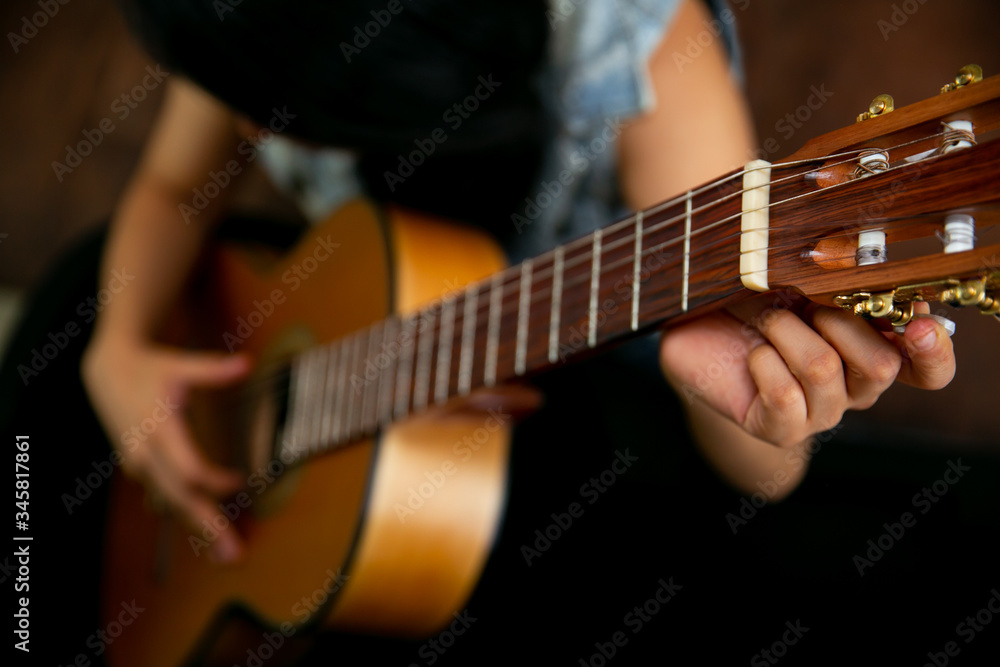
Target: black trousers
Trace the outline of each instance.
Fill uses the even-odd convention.
[[[683,428],[680,409],[642,344],[546,376],[538,382],[548,398],[544,409],[517,426],[511,464],[509,507],[481,583],[454,624],[435,637],[414,641],[331,633],[320,638],[304,664],[356,664],[439,665],[547,663],[595,665],[703,661],[752,664],[946,664],[993,664],[1000,639],[1000,579],[996,556],[1000,535],[1000,462],[984,455],[884,448],[843,434],[824,441],[801,488],[782,504],[764,506],[725,487],[700,459]],[[67,665],[82,659],[99,665],[104,645],[97,608],[108,484],[104,474],[111,450],[82,392],[77,366],[90,334],[88,299],[95,295],[103,234],[94,234],[67,254],[33,295],[0,369],[0,434],[13,464],[17,435],[29,436],[30,528],[10,533],[34,537],[0,552],[0,575],[13,622],[20,596],[29,595],[30,655],[15,650],[16,664]],[[20,574],[16,550],[29,544],[29,574]]]

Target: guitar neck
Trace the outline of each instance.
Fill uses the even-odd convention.
[[[711,183],[462,288],[452,290],[419,311],[382,320],[338,340],[297,355],[292,361],[288,417],[279,453],[291,457],[316,454],[375,433],[380,427],[473,392],[532,376],[636,336],[744,298],[752,290],[794,286],[812,298],[828,303],[831,290],[854,292],[982,273],[981,259],[972,253],[919,262],[857,267],[855,257],[860,229],[880,229],[892,240],[933,234],[939,227],[921,215],[964,206],[997,203],[995,168],[1000,166],[1000,141],[958,151],[936,150],[910,157],[914,148],[878,178],[853,175],[858,150],[824,160],[811,159],[774,164],[756,161]]]
[[[418,312],[387,318],[332,343],[309,350],[294,359],[290,379],[289,415],[282,444],[286,451],[318,453],[374,433],[380,427],[456,397],[537,374],[647,332],[677,319],[724,304],[746,293],[740,277],[740,254],[743,170],[737,170],[710,185],[689,192],[462,288],[454,289]],[[331,424],[325,441],[318,441],[312,420],[326,409]],[[334,399],[324,406],[317,404],[325,394]]]

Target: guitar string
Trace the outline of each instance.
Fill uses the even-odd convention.
[[[853,162],[855,157],[867,149],[858,149],[804,160],[781,162],[768,165],[771,169],[786,168],[848,156],[853,156],[831,164],[824,164],[814,169],[773,180],[768,185],[772,187],[822,171]],[[628,227],[634,228],[639,213],[646,218],[669,208],[683,204],[688,199],[688,193],[666,201],[627,217],[601,230],[602,236],[606,237],[616,231]],[[560,246],[564,252],[578,248],[583,251],[563,261],[563,272],[592,261],[591,247],[593,235],[588,234]],[[492,285],[495,275],[503,276],[498,285],[504,291],[519,284],[521,279],[521,264],[515,264],[478,281],[474,281],[464,289],[474,285],[479,293]],[[643,238],[686,220],[688,216],[687,212],[645,227],[642,232]],[[691,191],[691,197],[718,187],[753,170],[743,169]],[[746,190],[740,189],[709,202],[691,211],[692,217],[726,201],[742,195]],[[633,242],[636,234],[630,230],[629,234],[602,245],[602,254]],[[943,132],[926,136],[883,149],[891,151],[945,136]],[[532,272],[533,280],[542,281],[553,273],[554,257],[549,266]],[[723,223],[741,216],[743,212],[693,231],[690,236],[694,237]],[[431,314],[440,307],[444,299],[440,298],[417,311]],[[554,254],[556,248],[531,258],[535,266]],[[485,303],[478,306],[480,312],[488,310],[489,304]],[[913,162],[898,166],[907,166],[918,162]]]
[[[671,207],[683,205],[689,196],[684,194],[633,214],[601,230],[602,236],[606,237],[618,230],[625,228],[634,228],[639,214],[645,219]],[[572,258],[564,260],[564,270],[592,260],[588,246],[592,244],[593,234],[588,234],[560,246],[565,254],[567,250],[579,248],[583,251]],[[868,149],[859,149],[810,159],[775,163],[768,165],[771,169],[792,167],[847,156],[856,156]],[[772,187],[822,171],[856,161],[851,157],[840,161],[770,181],[768,186]],[[643,238],[665,228],[685,221],[688,216],[687,212],[645,227],[642,233]],[[497,273],[505,276],[500,284],[504,287],[516,285],[520,280],[520,264],[515,264]],[[691,217],[735,197],[742,196],[746,190],[741,189],[715,199],[691,211]],[[691,197],[700,194],[754,170],[743,170],[691,191]],[[885,151],[891,151],[945,136],[943,132],[926,136],[883,149]],[[609,243],[602,244],[602,252],[634,242],[635,232],[629,234]],[[555,253],[556,247],[530,259],[536,265]],[[551,263],[549,268],[533,272],[535,279],[544,279],[552,269]],[[483,286],[492,281],[492,276],[474,282],[481,291]],[[936,156],[932,155],[917,161],[896,166],[908,166]],[[701,228],[691,233],[692,237],[708,228]],[[431,307],[440,307],[437,300]]]
[[[348,440],[354,439],[357,435],[367,433],[368,431],[363,430],[356,432],[353,428],[350,434],[348,434]],[[430,335],[432,339],[439,337],[439,329],[433,329],[430,331],[425,333],[424,335]],[[413,408],[410,406],[411,394],[413,392],[407,392],[407,404],[406,409],[409,413],[413,413]],[[378,386],[376,386],[376,391],[379,391],[379,387],[385,379],[384,377],[384,373],[377,374]],[[617,262],[609,265],[609,271],[616,266],[620,266],[631,261],[627,259],[621,262]],[[287,369],[276,376],[277,380],[279,381],[285,376],[290,374]],[[451,376],[454,374],[449,374],[449,378],[446,392],[450,397],[451,393]],[[775,206],[792,200],[794,198],[788,198],[777,202],[769,206]],[[377,428],[378,424],[384,420],[378,419],[378,415],[376,414],[376,418],[371,428]],[[278,398],[284,397],[281,395],[288,391],[288,386],[283,384],[283,389]],[[677,242],[677,239],[662,244],[661,247]],[[476,327],[479,328],[479,314],[477,311],[476,318]],[[354,360],[352,367],[356,368],[361,360]],[[391,384],[395,384],[396,377],[388,378],[388,380]],[[354,336],[365,334],[363,329],[355,333]],[[366,415],[359,415],[358,421],[364,421]],[[249,403],[246,400],[246,391],[242,397],[244,403]],[[275,380],[273,377],[271,382],[268,383],[272,388]],[[261,389],[265,389],[269,387],[258,387],[258,394]],[[366,426],[366,424],[359,423],[358,427]],[[371,355],[366,355],[366,363]],[[579,283],[583,281],[582,278],[575,282]],[[815,193],[806,193],[805,197]],[[676,301],[670,305],[676,307]],[[706,267],[702,267],[700,270],[704,271]],[[722,220],[715,224],[721,224]],[[377,401],[377,397],[372,399]],[[273,394],[275,392],[268,392]],[[739,234],[733,235],[738,236]]]
[[[688,216],[684,214],[662,221],[643,230],[643,238],[673,224],[684,220]],[[806,193],[774,202],[769,202],[767,209],[801,198],[814,195],[825,190],[855,182],[851,180],[829,186],[820,190]],[[861,151],[849,151],[843,153],[812,159],[773,164],[772,167],[785,167],[815,162],[845,155],[855,155]],[[690,236],[695,237],[723,224],[741,217],[742,211],[704,226],[692,232]],[[654,246],[645,248],[639,255],[643,257],[660,251],[683,240],[685,236],[679,236]],[[853,161],[849,159],[829,165],[772,181],[773,184],[793,179],[802,178],[809,174]],[[563,272],[593,259],[585,252],[563,262]],[[520,281],[520,265],[514,265],[498,274],[510,274],[515,278],[511,281],[498,283],[504,287]],[[613,269],[633,261],[633,257],[603,266],[600,271],[601,281]],[[705,210],[725,200],[741,194],[745,191],[740,190],[715,200],[692,211],[692,215],[696,212]],[[604,250],[610,250],[632,242],[635,237],[633,233],[605,245]],[[416,312],[419,318],[424,312],[432,317],[444,301],[440,299]],[[647,212],[664,210],[680,201],[686,200],[687,194],[646,210]],[[552,266],[533,272],[533,279],[540,282],[552,274]],[[702,193],[719,183],[730,180],[747,171],[744,170],[697,189]],[[942,136],[937,134],[903,143],[885,150],[892,150]],[[634,215],[606,228],[604,232],[614,228],[620,228],[634,223]],[[579,277],[563,284],[563,288],[576,286],[591,278],[587,277]],[[562,246],[564,249],[577,245],[587,245],[590,241],[587,236]],[[913,165],[936,156],[932,155],[917,161],[901,164],[887,171],[890,171]],[[490,277],[472,284],[478,286],[477,293],[482,293],[482,288],[494,279]],[[517,306],[511,298],[511,305],[503,308],[500,313],[501,317],[508,315]],[[477,322],[480,316],[489,309],[489,303],[479,305],[476,312]],[[529,301],[532,305],[541,300],[534,291]],[[703,252],[721,243],[717,241],[714,245],[700,248],[698,252]],[[535,262],[555,251],[551,251],[533,258]],[[721,242],[725,242],[734,236],[738,236],[743,232],[736,232],[733,236],[724,237]],[[465,298],[461,295],[451,295],[451,299]],[[362,334],[367,327],[362,327],[357,333]]]
[[[356,437],[368,435],[375,433],[380,425],[392,420],[381,420],[376,417],[370,425],[364,422],[358,425],[360,430],[356,433],[350,433],[347,440],[319,444],[315,448],[322,450],[327,450],[333,447],[347,444]],[[788,203],[817,193],[809,192],[798,196],[790,197],[768,205],[769,208]],[[937,156],[937,154],[933,154],[921,159],[894,167],[893,170],[907,166],[910,164],[915,164]],[[447,385],[449,397],[451,396],[451,380],[455,373],[450,373],[448,379],[448,385]],[[407,401],[406,410],[410,415],[414,410],[409,403],[409,395],[407,395]],[[908,225],[917,224],[913,220],[908,220],[901,225],[895,225],[895,227],[900,227]],[[723,219],[699,231],[704,231],[709,227],[713,227],[723,223],[726,219]],[[661,247],[676,243],[678,239],[674,239],[660,245]],[[830,238],[853,235],[848,231]],[[621,265],[630,261],[627,259],[610,266]],[[433,330],[429,332],[433,337],[438,335],[438,330]],[[823,189],[844,185],[850,182],[846,182],[834,185]],[[671,308],[675,308],[678,304],[676,299],[671,304]],[[394,384],[396,377],[390,377],[389,382]],[[476,326],[478,327],[479,319],[477,312]],[[885,221],[879,221],[883,223],[883,227],[886,227]],[[781,248],[783,246],[778,246],[772,249]],[[783,247],[792,247],[789,244]],[[382,379],[380,376],[379,380],[381,384]],[[364,415],[360,418],[364,421]],[[581,279],[576,282],[583,282]]]
[[[583,263],[592,261],[592,256],[588,255],[587,247],[591,242],[591,236],[585,236],[562,245],[563,251],[576,247],[584,248],[584,252],[564,261],[563,270],[571,269]],[[829,160],[847,155],[855,156],[863,150],[859,149],[810,159],[775,163],[770,168],[785,168]],[[771,181],[772,186],[855,161],[849,158],[832,164],[825,164],[807,171]],[[686,213],[646,227],[642,233],[643,238],[688,218]],[[745,174],[749,170],[744,169],[691,191],[691,196],[708,191]],[[510,280],[504,278],[498,283],[500,287],[505,288],[520,281],[520,265],[514,265],[497,273],[502,276],[509,276]],[[652,215],[683,202],[689,197],[685,194],[663,202],[643,211],[644,216]],[[741,189],[692,210],[691,215],[702,212],[727,200],[741,195],[746,191]],[[602,234],[635,225],[638,213],[602,229]],[[694,237],[727,222],[742,216],[741,212],[692,231],[690,236]],[[882,150],[894,150],[944,136],[943,132],[905,142]],[[603,250],[609,251],[634,241],[635,233],[630,234],[604,245]],[[677,237],[641,252],[640,257],[644,257],[680,241],[685,237]],[[439,299],[417,311],[418,315],[433,316],[435,311],[441,307],[444,299]],[[533,279],[539,281],[546,279],[554,271],[551,265],[533,273]],[[484,287],[496,279],[491,276],[474,283],[477,293],[482,293]],[[920,160],[899,165],[895,169],[920,163],[937,155],[930,155]],[[532,261],[537,262],[554,253],[555,249],[534,257]],[[488,303],[479,305],[476,314],[477,318],[490,307]],[[622,262],[600,268],[600,277],[603,282],[604,273]],[[767,209],[793,199],[788,199],[769,203]],[[800,196],[807,196],[830,189],[832,185],[821,190],[810,192]],[[510,308],[504,308],[500,314],[501,318],[510,313]],[[534,293],[529,299],[529,308],[537,299]],[[570,287],[580,283],[579,279],[563,286]],[[835,185],[842,185],[853,182],[852,180]],[[449,297],[457,299],[458,295]]]
[[[363,415],[358,416],[359,423],[357,429],[352,429],[351,433],[319,442],[307,442],[309,456],[331,451],[350,444],[361,438],[371,436],[377,433],[378,429],[390,423],[397,421],[398,417],[393,417],[387,420],[379,418],[376,414],[374,419],[369,420]],[[395,394],[397,377],[394,373],[378,376],[374,389],[376,396],[387,390],[391,396]],[[413,405],[412,390],[407,392],[404,418],[425,411]],[[448,373],[448,399],[455,396],[451,389],[454,384],[455,375],[453,371]],[[669,310],[676,310],[682,302],[679,298],[675,297],[667,302]],[[910,220],[904,220],[894,228],[903,228],[917,223]],[[277,393],[272,392],[278,400],[282,399],[287,391],[287,386]],[[439,329],[431,329],[424,335],[430,335],[434,338],[438,337]],[[623,333],[631,333],[628,329],[612,332],[612,336]],[[573,352],[579,352],[585,350],[585,346],[579,345]],[[389,385],[388,389],[382,389],[381,383],[386,381]],[[724,265],[728,260],[719,260],[716,265]],[[480,327],[481,318],[478,318],[476,324],[477,331]],[[324,398],[319,405],[324,404],[328,401]],[[711,267],[700,269],[708,271]],[[582,304],[587,299],[580,299]],[[700,294],[708,294],[707,290]],[[511,372],[510,379],[515,376]],[[649,329],[647,324],[643,329]],[[411,344],[416,347],[416,341]],[[566,359],[561,356],[561,362]],[[454,341],[459,340],[453,336]],[[503,377],[501,381],[509,378]]]
[[[835,186],[828,186],[822,190],[806,193],[794,197],[790,197],[776,202],[769,203],[768,208],[774,207],[804,197],[813,195]],[[725,222],[740,216],[743,213],[728,217],[705,226],[695,231],[692,235],[693,236],[699,233],[703,233],[709,229],[717,226]],[[678,242],[682,237],[678,237],[642,252],[640,256],[645,256],[670,245]],[[829,157],[798,161],[792,163],[777,163],[772,167],[786,167],[795,164],[801,164],[814,162],[830,158]],[[801,178],[811,173],[818,171],[818,168],[805,172],[771,182],[773,183],[796,178]],[[932,154],[919,160],[902,164],[892,168],[893,170],[919,163],[938,155]],[[606,268],[609,271],[619,266],[632,262],[634,258],[630,258],[617,262],[608,264]],[[357,335],[362,335],[365,333],[364,328],[356,332],[345,337],[339,341],[333,341],[330,345],[334,345],[341,341],[342,346],[344,341]],[[723,199],[732,197],[738,194],[742,194],[742,192],[736,192],[714,201],[709,204],[698,209],[703,210]],[[662,228],[667,227],[670,223],[682,218],[675,218],[658,224],[656,228]],[[662,210],[670,207],[671,202],[664,202],[653,209]],[[611,227],[619,226],[619,228],[630,223],[634,218],[624,220]],[[273,375],[275,377],[282,377],[289,374],[286,365],[285,370]],[[739,172],[723,179],[719,179],[718,183],[724,182],[738,176]],[[268,383],[268,378],[257,378],[259,384],[273,384],[273,382]],[[924,138],[901,144],[903,146],[928,140]],[[439,332],[438,328],[424,334],[436,337]],[[584,279],[582,277],[570,282],[570,286],[581,283]],[[723,241],[716,241],[715,245],[721,242],[725,242],[725,239],[730,239],[741,234],[741,232],[725,238]],[[476,323],[477,329],[479,324],[481,309],[476,314]],[[536,293],[532,294],[531,301],[539,300],[540,296]],[[838,155],[855,155],[857,151],[846,152]],[[712,186],[711,184],[708,186],[704,186],[698,190],[704,192]],[[674,202],[687,199],[687,195],[683,196],[672,201]],[[824,165],[822,169],[828,169],[837,165]],[[501,317],[506,314],[509,314],[510,309],[501,312]],[[618,241],[620,246],[620,244],[628,241],[628,239],[623,239]],[[847,181],[836,185],[844,185],[854,181]],[[576,241],[579,243],[589,240],[585,237],[580,241]],[[853,160],[845,160],[838,164],[842,164]],[[656,230],[651,226],[649,233]],[[357,366],[357,359],[352,366]],[[440,304],[436,304],[431,308],[440,306]],[[932,138],[939,135],[933,135],[929,138]],[[602,279],[605,272],[602,270]],[[630,238],[635,238],[633,233]],[[567,244],[564,248],[569,246],[572,244]],[[701,270],[706,270],[703,266]],[[366,355],[366,359],[371,355]],[[459,298],[455,295],[454,299]],[[449,383],[449,392],[450,390],[450,381]],[[516,267],[511,268],[516,270]],[[247,390],[249,387],[245,387]]]
[[[365,330],[360,330],[336,342],[341,346],[341,350],[347,350],[356,336],[365,334]],[[377,380],[379,384],[387,380],[394,390],[396,378],[394,375],[384,373],[369,382]],[[706,271],[729,263],[732,259],[721,259],[712,264],[700,267],[698,271]],[[436,326],[422,334],[431,336],[432,340],[438,338],[441,330]],[[907,219],[893,226],[893,228],[904,228],[910,225],[919,224],[911,220]],[[666,304],[669,309],[676,309],[680,304],[680,299],[675,297]],[[275,375],[283,377],[290,375],[290,369],[286,366]],[[453,349],[457,349],[460,345],[461,337],[453,335]],[[451,397],[451,387],[454,383],[450,380],[455,376],[453,367],[449,373],[449,397]],[[623,266],[631,263],[631,259],[609,264],[610,268],[616,265]],[[666,290],[678,284],[678,280],[660,287],[661,290]],[[481,330],[482,318],[477,316],[476,323],[476,331]],[[411,413],[415,411],[409,404],[411,391],[407,393],[407,408]],[[282,391],[276,394],[280,399],[289,389],[286,385]],[[696,293],[694,298],[710,293],[708,289]],[[740,236],[741,232],[728,237],[731,241]],[[352,362],[352,367],[357,367],[361,359]],[[587,280],[581,277],[576,283],[581,284]],[[793,247],[789,244],[785,246],[774,246],[771,248]],[[380,424],[382,420],[375,419],[375,425]],[[507,314],[512,313],[514,309],[507,309]],[[416,346],[416,342],[412,341],[409,345]],[[377,386],[375,391],[380,393],[381,391]],[[395,391],[389,391],[390,395],[394,395]],[[582,304],[585,299],[578,299]],[[549,293],[543,290],[543,294]],[[574,305],[571,301],[568,305]],[[450,357],[454,358],[454,352]],[[368,356],[366,360],[372,358]]]

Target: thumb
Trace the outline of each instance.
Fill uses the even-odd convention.
[[[185,355],[176,359],[172,365],[172,370],[176,380],[181,380],[186,384],[206,386],[221,386],[229,384],[246,376],[252,367],[251,359],[246,354],[199,353]]]

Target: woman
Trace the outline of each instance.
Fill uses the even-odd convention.
[[[321,211],[358,189],[379,200],[392,201],[484,226],[499,238],[515,261],[616,219],[621,210],[645,208],[743,164],[754,148],[746,106],[731,75],[725,44],[733,13],[712,14],[695,0],[656,3],[486,2],[476,6],[440,1],[281,4],[244,2],[127,2],[127,12],[150,48],[173,74],[164,107],[137,171],[113,218],[102,262],[102,277],[121,266],[136,267],[136,278],[98,317],[81,369],[86,389],[105,430],[124,458],[124,469],[195,531],[219,514],[218,501],[245,484],[238,474],[206,461],[177,410],[138,447],[125,447],[120,436],[145,418],[155,401],[166,396],[181,406],[189,388],[236,383],[250,371],[248,358],[186,352],[153,344],[153,337],[214,225],[224,214],[228,189],[192,211],[192,193],[234,159],[243,164],[240,140],[279,115],[288,121],[281,139],[261,151],[271,170]],[[584,661],[617,629],[597,611],[618,619],[662,564],[659,538],[637,536],[638,521],[622,519],[632,502],[653,503],[657,483],[674,480],[691,460],[657,451],[657,444],[678,439],[663,411],[676,412],[664,386],[649,377],[648,340],[611,356],[587,370],[575,369],[542,383],[551,406],[523,426],[515,442],[512,506],[506,529],[475,600],[504,599],[501,582],[529,580],[512,590],[552,602],[558,613],[525,612],[530,618],[576,629],[573,638],[551,648],[552,656]],[[903,336],[886,336],[849,313],[797,303],[774,311],[772,295],[665,332],[656,345],[662,373],[675,391],[690,385],[721,351],[741,348],[747,360],[681,407],[696,446],[721,479],[750,494],[766,480],[787,479],[769,497],[777,501],[796,488],[806,467],[786,452],[835,425],[848,409],[866,409],[896,380],[931,389],[945,386],[955,372],[951,344],[942,327],[929,320],[914,321]],[[591,525],[566,540],[583,540],[533,564],[518,549],[551,510],[558,510],[624,436],[643,462],[616,499],[596,504]],[[600,388],[611,374],[651,390],[638,402],[597,394],[592,410],[609,412],[597,427],[571,424],[581,384]],[[592,454],[568,468],[552,452],[525,463],[526,442],[557,439],[594,441]],[[578,577],[605,562],[636,567],[617,593],[580,593]],[[551,174],[580,165],[572,184],[536,217],[523,215]],[[404,176],[399,158],[446,122],[449,135],[411,176]],[[212,543],[212,554],[222,564],[239,560],[244,545],[232,527]],[[346,178],[342,192],[315,186],[309,169],[321,164]],[[445,655],[407,645],[401,652],[426,665]],[[481,632],[495,641],[512,627],[494,615]],[[480,108],[447,110],[471,93],[480,100]],[[552,475],[564,477],[546,497],[537,490]],[[699,56],[681,58],[692,39],[704,45]],[[604,131],[605,151],[581,150]],[[755,324],[759,335],[749,338],[741,333],[744,322]],[[624,531],[612,541],[605,530]],[[320,145],[344,150],[323,154]],[[567,555],[586,553],[582,563]]]

